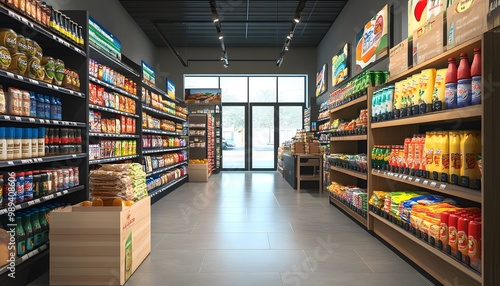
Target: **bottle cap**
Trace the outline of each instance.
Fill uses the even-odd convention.
[[[23,131],[23,138],[26,139],[31,139],[32,137],[32,129],[30,128],[24,128]]]
[[[13,139],[15,136],[15,128],[13,127],[7,127],[6,130],[6,138],[8,138]]]
[[[0,127],[0,139],[5,139],[6,135],[6,127]]]
[[[44,138],[45,136],[45,127],[39,127],[38,130],[38,138]]]
[[[461,53],[460,56],[460,58],[464,58],[465,57],[466,58],[467,57],[467,53]]]
[[[38,138],[38,128],[32,128],[32,137],[30,138]]]
[[[448,58],[448,62],[456,62],[456,58],[450,57],[452,58]]]
[[[23,128],[15,128],[15,139],[22,139],[23,137]]]
[[[474,53],[478,53],[481,52],[481,48],[477,47],[475,48],[474,49]]]

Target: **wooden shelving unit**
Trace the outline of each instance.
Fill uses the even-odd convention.
[[[297,188],[297,192],[300,192],[301,184],[302,181],[319,181],[319,192],[322,193],[323,189],[323,175],[322,177],[323,156],[320,154],[316,155],[308,154],[296,154],[296,168]],[[302,167],[312,167],[312,174],[310,173],[304,174]]]

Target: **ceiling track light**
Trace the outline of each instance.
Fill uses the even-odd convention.
[[[224,62],[224,68],[227,68],[229,65],[229,63],[225,45],[224,42],[224,37],[221,30],[221,23],[218,15],[217,8],[217,4],[215,0],[209,0],[214,23],[216,30],[218,38],[220,42],[222,53],[222,55],[220,59]]]
[[[300,21],[301,14],[305,7],[307,1],[305,0],[300,0],[296,9],[289,34],[286,36],[285,43],[284,43],[280,53],[280,56],[276,63],[277,66],[280,67],[283,61],[284,55],[286,51],[289,51],[290,47],[291,41],[293,38],[295,30],[297,25]]]

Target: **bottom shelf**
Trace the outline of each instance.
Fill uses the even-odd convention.
[[[15,264],[17,266],[27,261],[33,257],[43,253],[48,253],[49,245],[49,243],[47,243],[22,256],[17,258]],[[0,268],[0,275],[2,275],[6,273],[11,273],[8,268],[8,264]]]
[[[445,285],[467,285],[469,286],[482,284],[482,278],[480,274],[471,269],[452,257],[440,251],[424,241],[414,236],[404,229],[371,211],[369,213],[373,222],[373,232],[380,237],[440,282]]]
[[[179,178],[164,185],[148,191],[149,196],[152,197],[156,196],[164,192],[173,186],[182,181],[187,179],[187,174]]]
[[[365,226],[366,228],[367,224],[366,212],[361,212],[361,214],[351,208],[342,202],[331,195],[330,194],[329,199],[330,203],[333,204],[345,212],[351,217],[356,220],[364,226]]]

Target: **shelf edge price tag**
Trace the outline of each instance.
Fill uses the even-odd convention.
[[[405,175],[403,176],[403,180],[405,180],[409,177],[406,175]]]
[[[6,72],[7,76],[12,77],[10,78],[14,78],[14,74],[10,72]]]
[[[414,178],[410,176],[406,179],[409,181],[412,181],[413,179]]]
[[[22,120],[21,117],[15,117],[16,122],[17,121],[21,121]]]
[[[36,204],[38,204],[42,201],[39,199],[38,199],[34,200],[35,205]]]
[[[64,195],[68,194],[68,190],[65,190],[61,193]]]
[[[7,164],[12,166],[13,164],[14,166],[14,162],[12,161],[8,161]]]
[[[34,120],[36,119],[32,118],[27,119],[30,121],[28,122],[32,122],[32,123],[36,121]]]
[[[415,181],[415,183],[419,183],[420,182],[420,178],[416,178]]]
[[[428,180],[424,180],[423,183],[423,185],[428,185],[429,183],[429,181]]]
[[[16,75],[16,76],[19,80],[23,80],[24,78],[24,77],[20,75]]]
[[[447,185],[445,184],[440,184],[439,189],[441,190],[445,190]]]
[[[30,206],[34,205],[36,203],[33,201],[29,201],[26,203]]]
[[[39,85],[39,82],[35,80],[31,79],[29,79],[29,82],[36,85]]]
[[[436,187],[437,183],[435,182],[431,182],[430,185],[432,187]]]

